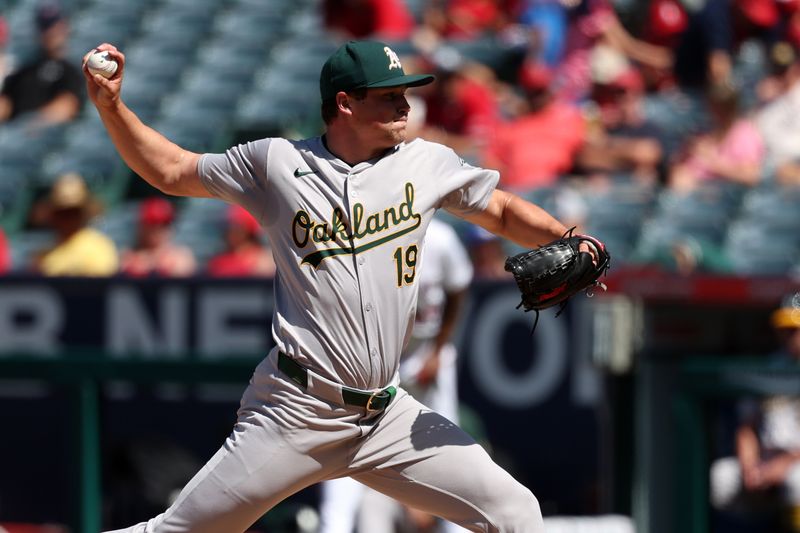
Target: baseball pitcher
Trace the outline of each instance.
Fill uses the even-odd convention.
[[[466,433],[398,387],[398,363],[415,318],[420,245],[436,209],[443,209],[529,248],[565,235],[566,228],[542,209],[496,187],[498,172],[468,165],[449,148],[419,139],[404,142],[409,108],[405,90],[433,82],[431,75],[406,75],[396,54],[385,43],[352,40],[335,51],[321,69],[320,86],[325,135],[303,140],[266,138],[235,146],[220,154],[198,154],[185,150],[141,122],[120,98],[125,69],[125,55],[110,44],[99,45],[119,66],[111,78],[90,74],[84,65],[88,93],[120,155],[134,172],[163,192],[174,195],[217,198],[244,206],[265,228],[272,244],[277,268],[272,329],[276,346],[256,368],[242,399],[236,423],[229,437],[165,512],[123,531],[161,533],[241,533],[284,498],[319,481],[347,476],[404,503],[477,532],[542,533],[543,524],[538,502],[532,493],[508,474]]]

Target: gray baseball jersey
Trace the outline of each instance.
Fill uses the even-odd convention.
[[[336,382],[361,389],[376,389],[396,381],[401,351],[412,330],[416,307],[418,258],[424,233],[437,207],[459,214],[485,208],[498,180],[498,172],[468,165],[449,148],[419,139],[399,145],[381,157],[350,167],[327,150],[321,137],[306,140],[264,139],[233,147],[223,154],[204,154],[198,165],[199,173],[208,190],[222,199],[245,206],[266,228],[279,270],[275,280],[275,308],[272,333],[279,348],[307,367]]]

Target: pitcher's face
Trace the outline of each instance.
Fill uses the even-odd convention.
[[[381,88],[369,89],[365,98],[361,100],[351,99],[351,107],[355,124],[363,140],[376,148],[389,148],[405,141],[410,106],[405,96],[406,87]]]

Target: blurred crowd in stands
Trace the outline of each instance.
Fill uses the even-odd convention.
[[[775,232],[775,226],[792,225],[800,216],[778,220],[772,200],[800,187],[800,3],[796,0],[505,0],[319,0],[312,3],[332,43],[358,37],[385,40],[401,55],[406,71],[436,71],[438,83],[408,92],[412,107],[411,135],[450,145],[470,163],[500,170],[500,186],[532,199],[569,224],[609,242],[619,264],[648,265],[684,274],[696,272],[760,274],[785,274],[800,266],[800,239],[787,230],[772,262],[768,251],[758,251],[762,264],[743,264],[729,250]],[[181,203],[161,198],[130,200],[141,209],[135,243],[127,250],[102,238],[103,218],[96,209],[70,207],[71,219],[58,208],[62,186],[78,189],[79,176],[62,177],[26,218],[26,229],[53,228],[54,248],[26,255],[9,252],[11,238],[0,238],[0,271],[103,275],[120,272],[130,275],[271,275],[274,270],[265,238],[246,214],[230,211],[218,227],[219,257],[194,258],[191,247],[172,244],[171,224],[181,215]],[[33,127],[72,120],[84,99],[77,66],[63,58],[70,25],[64,9],[49,1],[38,6],[35,17],[41,53],[23,65],[2,51],[12,29],[0,17],[0,123],[24,120]],[[475,266],[480,277],[503,278],[502,260],[514,247],[453,222],[477,259],[488,264]],[[87,245],[102,250],[105,265],[48,266],[71,249],[80,256]]]

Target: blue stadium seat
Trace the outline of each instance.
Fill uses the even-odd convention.
[[[781,240],[770,229],[754,224],[737,222],[732,224],[725,243],[726,249],[736,271],[741,274],[750,275],[785,275],[795,265],[800,261],[800,247],[797,242]]]
[[[649,216],[654,207],[657,191],[655,187],[632,182],[620,182],[603,189],[595,188],[585,191],[584,196],[588,210],[587,219],[589,224],[602,224],[606,226],[621,227],[640,227],[645,217]]]
[[[35,254],[52,245],[53,241],[53,235],[50,231],[44,230],[28,230],[8,236],[11,249],[11,254],[12,272],[22,272],[29,271],[32,260]]]
[[[180,94],[204,106],[218,107],[233,110],[243,90],[241,82],[237,80],[228,79],[206,69],[195,66],[187,70],[182,78],[180,90]]]
[[[276,39],[285,33],[285,14],[280,12],[256,17],[250,12],[242,10],[225,12],[215,18],[212,28],[213,34],[231,43],[241,43],[253,46],[267,46],[274,43]]]
[[[221,77],[235,80],[243,84],[247,82],[252,78],[255,71],[265,60],[266,54],[262,52],[245,51],[243,46],[236,53],[228,47],[213,44],[203,48],[199,51],[196,65],[199,68],[207,70]]]
[[[740,206],[742,194],[740,188],[722,183],[711,183],[706,186],[687,194],[665,190],[660,193],[653,216],[653,220],[662,225],[675,228],[678,232],[700,238],[719,244],[724,238],[729,223],[736,214]]]
[[[90,117],[86,117],[70,124],[66,130],[65,135],[64,149],[77,152],[106,152],[115,150],[113,144],[103,124],[96,115]]]
[[[0,225],[9,233],[15,232],[22,227],[33,195],[32,189],[28,183],[28,177],[21,169],[0,161]]]
[[[30,130],[24,121],[6,124],[0,129],[0,161],[8,165],[13,165],[29,175],[33,175],[38,171],[41,161],[46,154],[56,149],[63,141],[65,126],[61,125],[35,130]]]
[[[190,5],[164,4],[161,8],[150,12],[142,22],[142,28],[148,33],[158,36],[177,33],[187,37],[200,37],[207,34],[214,21],[215,9],[198,9],[197,6]],[[192,42],[198,43],[199,39]]]
[[[165,75],[152,75],[148,72],[139,68],[136,63],[126,68],[126,75],[122,91],[122,96],[127,105],[146,122],[154,118],[161,104],[163,97],[174,89],[178,82],[179,76],[179,71],[174,71]]]
[[[75,172],[83,177],[91,189],[97,193],[105,195],[105,189],[116,188],[119,170],[124,167],[124,163],[115,151],[92,153],[84,153],[68,151],[61,151],[48,155],[44,160],[39,178],[38,185],[47,188],[60,176],[67,173]]]
[[[117,12],[109,10],[85,10],[72,20],[72,31],[68,45],[68,57],[77,62],[81,60],[84,54],[99,44],[106,42],[113,43],[118,46],[124,46],[129,38],[138,30],[139,18],[121,11]]]
[[[107,209],[92,222],[92,226],[100,230],[113,240],[119,250],[132,247],[135,240],[138,223],[138,213],[139,203],[135,201],[129,201],[116,206],[112,209]]]
[[[660,132],[660,140],[667,156],[677,151],[684,143],[688,136],[708,129],[709,120],[708,113],[701,94],[686,93],[675,90],[666,92],[659,92],[643,96],[643,113],[646,120],[656,125]]]
[[[224,246],[222,238],[226,211],[229,207],[226,203],[216,199],[207,199],[191,198],[183,202],[178,212],[174,227],[174,238],[175,242],[189,246],[193,251],[198,261],[202,265],[214,254],[222,250]]]
[[[795,240],[800,244],[800,187],[765,186],[753,190],[746,194],[742,203],[742,208],[739,220],[746,224],[758,225],[773,233],[784,235]]]

